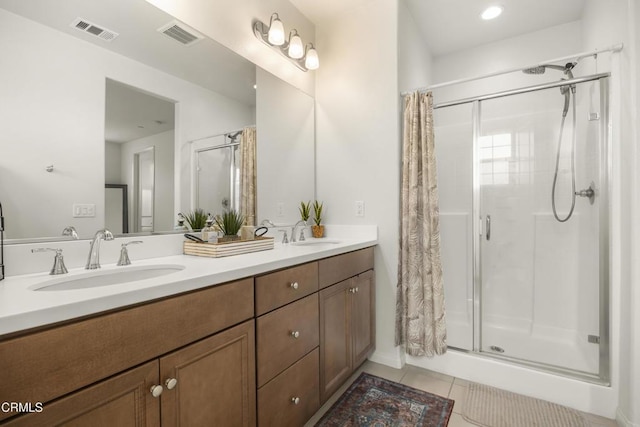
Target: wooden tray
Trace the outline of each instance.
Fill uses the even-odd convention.
[[[255,239],[245,240],[240,240],[218,243],[203,243],[188,241],[183,242],[183,254],[190,255],[206,257],[222,257],[273,249],[274,247],[274,237],[256,237]]]

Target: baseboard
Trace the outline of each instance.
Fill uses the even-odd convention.
[[[404,366],[405,362],[403,355],[399,352],[389,353],[383,353],[376,350],[369,358],[370,361],[381,364],[398,369],[400,369]]]
[[[640,427],[640,424],[631,422],[627,417],[622,411],[620,407],[618,407],[616,413],[616,421],[619,426],[624,427]]]

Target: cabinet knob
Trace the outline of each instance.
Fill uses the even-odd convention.
[[[358,293],[359,292],[359,288],[357,287],[355,287],[355,293]]]
[[[291,401],[294,405],[298,405],[300,402],[300,398],[298,397],[293,397],[292,396]]]
[[[298,339],[300,335],[299,331],[292,331],[291,334],[292,337]]]
[[[152,396],[157,398],[158,397],[162,394],[163,390],[163,387],[160,385],[153,385],[150,390]]]
[[[173,378],[170,378],[165,381],[166,388],[170,390],[174,388],[177,384],[177,379]]]
[[[298,282],[292,282],[290,285],[290,287],[294,290],[296,290],[300,287],[299,286]]]
[[[349,289],[348,291],[353,294],[353,293],[357,292],[355,290],[355,288],[349,288]]]

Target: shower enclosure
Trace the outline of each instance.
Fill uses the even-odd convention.
[[[606,383],[609,379],[608,246],[609,242],[608,197],[609,156],[608,151],[608,74],[571,78],[571,86],[559,81],[437,105],[438,92],[434,91],[436,102],[434,114],[440,202],[441,246],[446,300],[448,345],[453,348],[511,361],[583,379]]]

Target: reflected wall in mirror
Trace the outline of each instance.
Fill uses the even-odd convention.
[[[280,194],[280,181],[311,183],[303,198],[313,198],[313,164],[313,130],[306,138],[306,152],[294,166],[311,159],[303,176],[300,171],[288,176],[288,167],[278,168],[277,181],[272,183],[273,174],[260,172],[262,165],[261,154],[267,152],[265,162],[280,158],[279,165],[298,150],[291,150],[277,137],[274,146],[269,146],[272,137],[262,140],[261,124],[274,130],[299,125],[274,108],[260,119],[256,117],[256,97],[264,98],[261,92],[269,90],[269,83],[256,90],[256,66],[206,37],[186,47],[157,30],[175,19],[142,0],[69,0],[53,3],[48,0],[0,0],[0,47],[4,59],[0,77],[13,84],[0,86],[0,113],[5,124],[0,146],[12,148],[0,155],[0,196],[5,206],[8,239],[60,239],[65,226],[73,225],[81,238],[88,238],[105,225],[105,184],[129,184],[129,229],[133,228],[133,182],[126,180],[112,181],[107,168],[107,157],[115,155],[104,141],[108,140],[106,117],[108,87],[117,85],[167,101],[174,105],[173,171],[162,171],[163,178],[174,191],[163,192],[168,200],[154,200],[154,232],[172,230],[178,212],[197,208],[194,182],[195,150],[203,146],[192,142],[205,137],[225,134],[256,123],[258,138],[258,219],[269,217],[278,223],[289,219],[260,209],[278,200],[295,210],[298,194],[285,188]],[[111,42],[81,31],[70,25],[78,17],[118,35]],[[94,205],[95,217],[74,217],[76,204]],[[305,103],[314,102],[312,98],[271,76],[278,86],[285,85]],[[155,194],[159,195],[161,165],[156,145]],[[132,173],[134,166],[121,164],[121,174]],[[162,221],[158,208],[159,203],[168,214]],[[267,104],[275,99],[269,96],[262,102]]]

